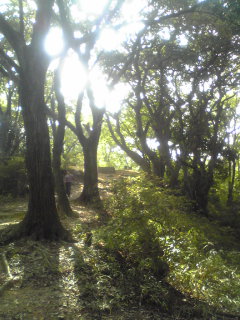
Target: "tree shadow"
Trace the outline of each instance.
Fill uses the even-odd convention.
[[[59,270],[59,254],[62,243],[44,241],[38,242],[27,239],[23,239],[4,247],[12,276],[14,281],[12,287],[7,289],[3,294],[1,298],[0,317],[4,315],[4,319],[52,319],[52,320],[61,318],[64,314],[63,288],[61,285],[62,276]]]
[[[89,319],[100,320],[110,312],[104,310],[104,297],[99,289],[99,280],[96,275],[96,271],[94,269],[94,265],[96,266],[94,261],[95,257],[86,249],[87,245],[85,243],[85,249],[80,248],[75,243],[72,247],[74,255],[74,273],[76,281],[77,286],[79,291],[78,298],[78,303],[84,315],[85,319]],[[83,254],[83,250],[85,254]]]

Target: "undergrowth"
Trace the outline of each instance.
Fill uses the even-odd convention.
[[[237,313],[240,309],[240,252],[230,228],[220,226],[192,212],[190,203],[175,191],[161,188],[159,182],[140,177],[126,178],[115,182],[112,189],[113,195],[110,200],[106,203],[106,207],[112,218],[107,225],[101,228],[98,233],[99,241],[104,243],[105,247],[111,250],[115,250],[127,261],[131,262],[142,276],[147,275],[148,279],[142,283],[141,290],[142,297],[146,295],[153,303],[160,304],[162,292],[159,286],[155,285],[157,279],[167,277],[168,282],[177,289],[189,296],[202,300],[218,309],[227,312]]]

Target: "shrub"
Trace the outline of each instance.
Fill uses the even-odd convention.
[[[101,229],[99,236],[107,248],[117,250],[129,260],[133,261],[140,272],[145,270],[150,271],[155,275],[167,275],[169,267],[168,281],[178,289],[189,295],[203,300],[219,308],[225,308],[229,311],[237,311],[240,307],[240,274],[239,270],[240,254],[235,245],[235,239],[231,236],[229,228],[223,228],[196,214],[191,211],[191,204],[182,196],[178,195],[177,191],[159,187],[159,180],[151,180],[141,177],[134,178],[128,178],[115,182],[113,189],[113,195],[111,199],[106,205],[112,217],[108,225]],[[154,292],[154,297],[156,301],[156,292]]]
[[[18,196],[22,196],[26,194],[27,190],[27,179],[25,166],[24,159],[21,157],[15,157],[13,158],[12,158],[7,161],[2,161],[0,164],[0,194],[3,195],[11,195],[15,197]]]

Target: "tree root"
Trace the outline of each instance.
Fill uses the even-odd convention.
[[[43,226],[39,225],[30,225],[25,223],[25,221],[23,221],[18,224],[13,226],[10,226],[5,229],[2,230],[0,234],[0,244],[3,245],[7,244],[20,239],[23,238],[29,238],[36,241],[44,240],[53,241],[60,241],[60,240],[68,242],[73,243],[74,241],[69,231],[65,230],[61,225],[55,227],[55,230],[51,230],[51,232],[47,233]]]
[[[17,283],[19,280],[19,278],[14,278],[11,273],[9,265],[7,260],[6,257],[5,253],[1,253],[3,254],[0,254],[0,268],[2,273],[6,275],[7,280],[5,282],[1,287],[0,285],[0,296],[2,296],[4,292],[8,289],[12,288],[16,282]]]
[[[12,278],[12,276],[9,265],[7,261],[5,253],[2,253],[0,256],[0,269],[1,269],[3,273],[7,275],[7,277]]]

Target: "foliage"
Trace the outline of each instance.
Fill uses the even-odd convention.
[[[112,215],[112,219],[107,226],[100,231],[100,237],[108,248],[120,251],[127,258],[135,262],[139,271],[150,270],[156,275],[161,270],[162,260],[170,266],[170,272],[168,278],[170,282],[178,289],[193,297],[204,300],[217,307],[237,312],[240,306],[239,294],[240,272],[239,267],[240,253],[230,229],[221,227],[214,223],[210,223],[208,219],[199,216],[191,212],[191,203],[187,202],[185,198],[179,195],[177,190],[166,190],[161,187],[161,182],[157,180],[152,181],[138,177],[125,179],[116,183],[113,187],[114,194],[107,206]],[[153,300],[157,299],[158,295],[151,292]]]
[[[44,319],[54,320],[58,318],[87,320],[98,319],[118,320],[137,319],[176,319],[176,317],[162,315],[162,311],[157,308],[150,307],[143,303],[149,295],[155,293],[160,306],[164,307],[165,297],[168,293],[168,288],[162,286],[161,281],[157,281],[147,270],[142,277],[133,266],[128,268],[117,258],[114,252],[107,251],[101,246],[89,245],[85,242],[90,226],[95,226],[93,231],[99,227],[97,212],[90,211],[89,207],[77,207],[80,214],[80,219],[64,219],[64,224],[74,233],[75,243],[54,242],[44,241],[38,242],[26,239],[0,247],[0,269],[1,267],[1,253],[5,254],[12,277],[12,288],[6,287],[1,296],[2,280],[8,280],[0,274],[0,293],[1,297],[0,318],[9,319]],[[0,206],[1,225],[16,223],[16,218],[19,222],[23,217],[18,215],[23,206],[14,201],[4,221],[2,221],[3,206]],[[180,320],[184,318],[177,317]]]
[[[202,311],[198,300],[191,303],[184,303],[181,293],[178,303],[173,303],[177,293],[151,270],[149,260],[145,257],[137,261],[137,249],[133,256],[123,255],[123,251],[112,250],[103,244],[102,238],[99,239],[99,228],[101,222],[98,218],[99,212],[94,210],[90,207],[84,207],[72,203],[73,207],[79,214],[79,219],[64,219],[64,225],[71,230],[74,236],[75,243],[40,241],[33,241],[29,239],[23,239],[10,244],[1,246],[0,253],[0,269],[1,267],[1,252],[5,255],[12,277],[11,287],[5,287],[1,293],[2,284],[9,279],[0,275],[0,293],[1,297],[0,318],[7,319],[45,319],[54,320],[58,318],[88,320],[96,319],[121,320],[144,319],[185,320],[189,319],[225,320],[234,318],[229,316],[213,315],[206,305]],[[14,224],[22,219],[23,211],[27,210],[27,203],[16,200],[4,205],[0,204],[0,229],[9,224]],[[166,203],[163,196],[164,206],[169,205],[165,213],[175,208],[176,195],[166,192]],[[138,194],[151,187],[153,194],[157,193],[157,188],[147,180],[139,185]],[[130,192],[138,183],[139,178],[127,182],[127,188]],[[189,209],[189,204],[183,200],[178,202],[185,208]],[[118,209],[127,207],[120,200]],[[89,234],[92,234],[92,245],[87,241]],[[237,265],[238,261],[236,254],[233,262]],[[151,197],[150,191],[145,198]],[[124,185],[119,184],[124,191]],[[147,206],[147,199],[143,201]],[[150,204],[147,209],[154,206]]]
[[[102,127],[100,140],[98,148],[98,160],[99,166],[113,166],[118,169],[121,169],[125,167],[125,166],[130,167],[136,167],[136,165],[124,152],[121,148],[119,148],[113,140],[111,136],[107,127],[106,123],[104,122]]]
[[[225,10],[233,10],[220,1],[206,1],[199,3],[195,1],[150,1],[148,9],[143,14],[149,25],[140,32],[136,41],[125,41],[125,51],[122,55],[113,53],[111,59],[106,55],[105,68],[111,78],[114,74],[112,70],[122,70],[122,80],[129,83],[131,87],[131,91],[122,108],[118,113],[111,116],[109,127],[115,141],[145,172],[151,172],[159,177],[164,178],[168,177],[170,182],[173,186],[183,182],[183,189],[190,199],[196,201],[196,207],[202,214],[207,214],[208,195],[213,183],[218,159],[221,155],[227,163],[225,152],[227,135],[226,128],[230,126],[236,114],[235,94],[238,89],[239,80],[237,75],[239,54],[237,47],[240,38],[233,36],[232,29],[224,17]],[[229,183],[229,201],[231,203],[235,176],[235,166],[232,165],[231,183]],[[176,13],[175,19],[168,19],[163,15],[167,12]],[[124,70],[123,63],[124,59],[129,61],[128,67]],[[154,149],[149,146],[151,140],[157,142]],[[191,6],[196,5],[195,9],[191,11]],[[127,141],[130,136],[132,144]]]
[[[21,196],[25,195],[27,191],[27,178],[26,173],[25,162],[23,157],[14,157],[7,161],[5,161],[0,163],[0,194],[4,195]]]
[[[64,142],[64,148],[62,156],[62,162],[64,167],[66,168],[70,166],[83,166],[83,157],[82,148],[76,136],[70,130],[66,129],[65,133]]]
[[[7,79],[1,78],[0,81],[0,155],[1,159],[6,159],[12,156],[15,156],[23,153],[25,141],[24,136],[24,132],[22,120],[18,99],[17,92],[17,88],[12,81],[10,81]]]

